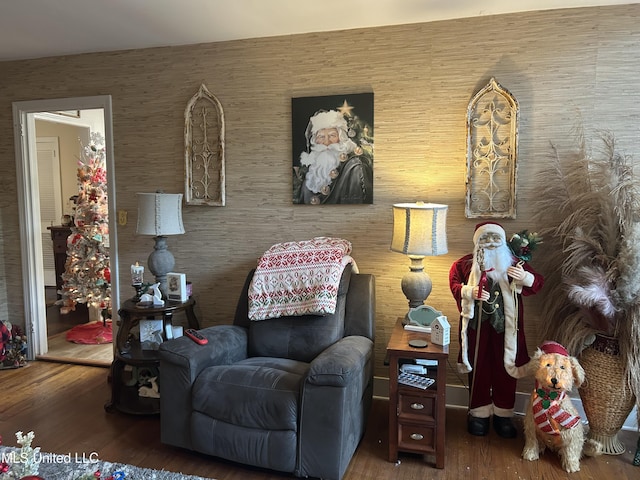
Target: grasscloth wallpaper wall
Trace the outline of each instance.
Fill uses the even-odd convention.
[[[274,243],[326,235],[349,238],[360,270],[377,276],[377,375],[388,376],[383,361],[390,330],[407,306],[399,284],[410,263],[406,257],[390,251],[393,203],[419,200],[448,204],[449,254],[425,259],[434,284],[429,303],[445,312],[457,332],[458,314],[447,284],[450,263],[471,250],[475,221],[464,218],[466,134],[465,118],[468,101],[493,76],[519,100],[520,111],[517,219],[502,222],[508,233],[537,227],[531,222],[538,186],[534,177],[549,158],[551,142],[567,148],[572,144],[572,128],[581,120],[588,132],[612,129],[625,153],[638,155],[638,122],[640,115],[640,6],[634,5],[480,17],[451,21],[175,47],[115,52],[0,63],[0,284],[0,316],[19,323],[24,320],[16,178],[11,111],[12,101],[111,94],[112,98],[116,172],[117,208],[129,211],[129,224],[118,229],[122,298],[130,296],[128,265],[136,261],[146,262],[153,240],[135,235],[136,193],[163,189],[167,192],[183,192],[183,113],[186,103],[203,82],[221,100],[226,118],[226,208],[188,206],[184,210],[185,235],[168,239],[176,260],[176,271],[185,272],[194,284],[197,312],[204,326],[231,322],[237,296],[246,274],[263,251]],[[312,207],[291,204],[291,97],[373,92],[375,108],[375,192],[373,205]],[[525,299],[528,342],[532,349],[540,340],[540,306],[550,291]],[[451,348],[452,365],[458,353],[456,333]],[[448,383],[459,384],[460,380],[450,367]],[[544,255],[544,243],[536,254]]]

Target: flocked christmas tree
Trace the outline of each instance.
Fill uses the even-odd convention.
[[[75,308],[78,303],[85,303],[88,307],[101,310],[103,319],[110,317],[111,280],[108,247],[108,202],[104,139],[99,133],[92,133],[90,146],[83,146],[78,164],[78,181],[79,191],[76,202],[74,222],[67,240],[67,258],[65,270],[62,276],[63,284],[60,294],[61,313],[67,313]]]

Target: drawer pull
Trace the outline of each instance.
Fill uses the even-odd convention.
[[[422,434],[416,433],[414,433],[410,435],[410,437],[411,439],[419,441],[419,440],[423,440],[424,436]]]
[[[413,403],[409,406],[413,409],[416,410],[421,410],[425,408],[423,404],[421,403]]]

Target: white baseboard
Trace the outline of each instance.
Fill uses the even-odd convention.
[[[468,392],[465,386],[447,385],[446,398],[446,403],[448,407],[468,408]],[[374,377],[374,396],[388,399],[389,395],[389,379],[385,377]],[[517,392],[516,396],[515,413],[523,416],[529,401],[530,394],[523,392]],[[634,406],[634,408],[626,420],[622,428],[624,430],[638,431],[638,415],[637,410]],[[579,396],[572,396],[572,400],[582,419],[586,419],[581,400]]]

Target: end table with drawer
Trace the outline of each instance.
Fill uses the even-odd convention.
[[[398,318],[387,347],[387,354],[389,362],[389,461],[394,462],[398,461],[398,452],[403,451],[435,456],[435,468],[444,468],[446,394],[446,365],[450,347],[432,344],[430,334],[405,330],[401,318]],[[419,359],[436,361],[437,366],[428,366],[426,376],[435,379],[435,383],[427,389],[422,389],[397,383],[402,363],[413,363]],[[409,346],[409,340],[426,340],[427,346],[423,348]]]

